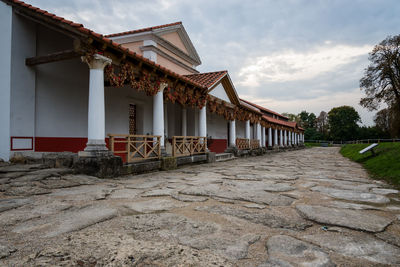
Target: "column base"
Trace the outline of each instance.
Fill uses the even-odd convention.
[[[89,140],[84,151],[79,151],[78,154],[79,157],[104,157],[113,156],[113,152],[109,151],[104,140]]]

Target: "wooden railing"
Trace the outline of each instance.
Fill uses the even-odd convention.
[[[150,159],[161,159],[161,149],[160,142],[161,136],[141,135],[129,135],[109,134],[109,143],[110,149],[114,154],[118,155],[122,155],[127,163],[143,160]]]
[[[236,148],[240,150],[250,149],[250,140],[245,138],[236,138]]]
[[[207,147],[207,137],[189,136],[173,136],[172,143],[172,154],[174,157],[187,156],[198,154],[206,153]]]
[[[255,149],[260,148],[260,141],[257,139],[251,139],[250,142],[250,147],[251,149]]]

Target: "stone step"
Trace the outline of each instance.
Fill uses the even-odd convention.
[[[235,159],[234,154],[232,153],[218,153],[220,154],[216,154],[216,162],[219,162],[231,160]]]

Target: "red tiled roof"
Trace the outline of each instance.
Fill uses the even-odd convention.
[[[175,22],[173,23],[156,26],[139,29],[135,30],[127,31],[119,33],[109,34],[104,36],[109,38],[111,37],[114,37],[126,35],[139,33],[144,32],[151,31],[155,29],[165,28],[166,27],[178,25],[183,23],[181,22]]]
[[[274,114],[283,118],[289,119],[288,118],[276,112],[271,110],[258,105],[243,99],[239,99],[242,101],[246,102],[246,103],[254,106],[266,112]]]
[[[281,120],[271,117],[264,115],[263,114],[263,119],[267,120],[267,121],[272,123],[281,125],[293,128],[296,128],[296,122],[286,121]]]
[[[196,82],[209,89],[211,87],[218,81],[224,77],[227,73],[226,69],[225,71],[221,71],[202,73],[197,74],[183,75],[188,78],[194,82]]]
[[[159,70],[181,80],[200,88],[206,89],[204,86],[170,70],[157,64],[150,60],[138,54],[107,38],[102,35],[84,27],[83,24],[75,23],[74,22],[55,15],[39,8],[18,0],[0,0],[8,4],[16,7],[21,8],[34,12],[38,15],[46,17],[47,19],[51,19],[55,23],[63,23],[62,29],[66,31],[70,31],[76,30],[85,35],[100,42],[104,43],[116,50],[128,56],[138,60],[144,62],[149,65],[154,67]]]

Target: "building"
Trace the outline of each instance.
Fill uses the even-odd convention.
[[[227,71],[200,73],[195,69],[201,61],[181,22],[104,36],[83,26],[17,0],[0,0],[0,27],[2,34],[0,44],[2,60],[0,64],[0,120],[3,126],[0,130],[0,158],[7,160],[16,152],[79,152],[80,157],[106,156],[113,152],[129,162],[144,159],[159,158],[167,153],[176,156],[207,152],[207,146],[211,151],[222,152],[231,147],[242,149],[273,146],[267,141],[271,136],[270,131],[280,131],[279,140],[286,140],[281,135],[291,137],[290,141],[280,141],[281,146],[297,144],[302,140],[302,129],[280,115],[239,98]]]

